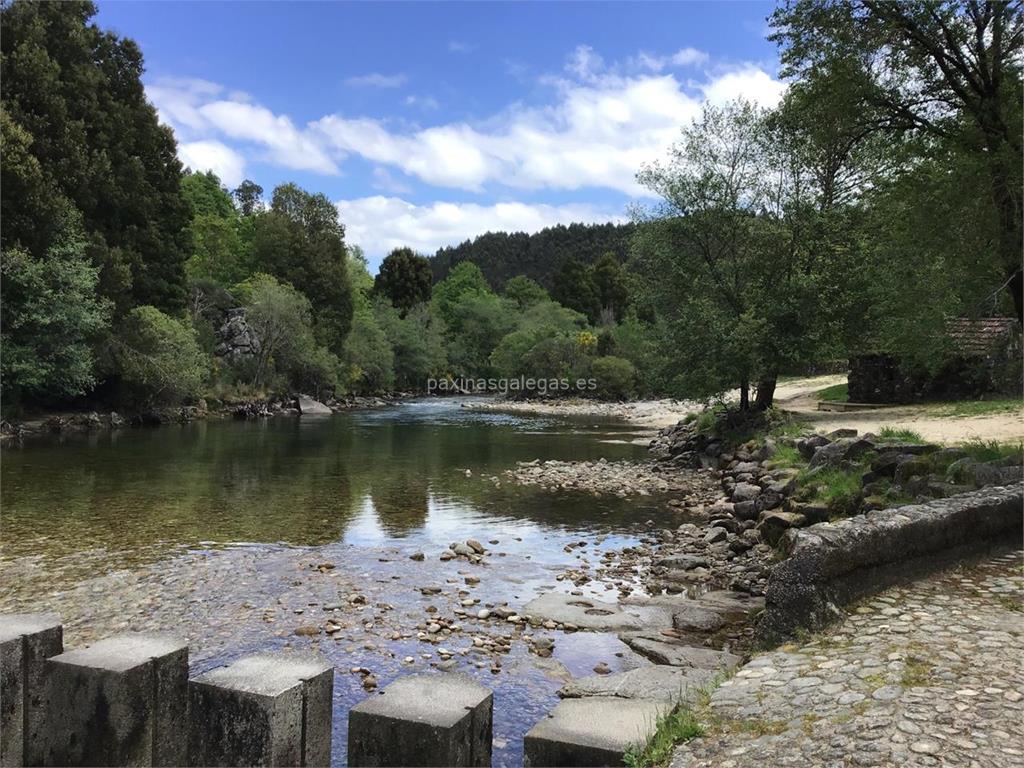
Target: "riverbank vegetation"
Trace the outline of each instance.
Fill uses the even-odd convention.
[[[140,407],[301,391],[320,396],[422,389],[440,377],[594,379],[593,396],[616,399],[655,394],[714,399],[738,389],[740,410],[769,408],[780,376],[868,353],[890,355],[908,370],[936,376],[965,354],[947,328],[951,317],[1021,316],[1021,14],[1012,4],[944,5],[933,12],[914,6],[785,0],[770,18],[789,87],[778,108],[767,110],[742,102],[706,106],[663,159],[638,168],[638,181],[661,201],[635,210],[632,224],[555,226],[535,234],[491,232],[428,257],[396,247],[373,277],[359,245],[348,241],[336,207],[326,196],[285,183],[268,192],[248,179],[229,192],[215,175],[181,168],[173,135],[144,97],[142,53],[134,42],[96,27],[90,3],[36,4],[20,0],[2,6],[3,235],[3,406],[6,414],[24,408],[95,404]],[[1019,327],[995,359],[974,360],[973,387],[1019,392]]]

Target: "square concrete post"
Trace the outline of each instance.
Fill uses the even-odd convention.
[[[378,694],[374,694],[350,710],[348,728],[348,766],[491,766],[493,693],[467,675],[452,673],[405,676],[395,681]]]
[[[588,697],[563,700],[542,720],[527,733],[524,739],[524,762],[526,766],[622,766],[624,753],[632,746],[643,746],[656,731],[658,718],[671,710],[671,702],[610,697]]]
[[[44,660],[63,651],[62,625],[59,617],[52,613],[0,615],[0,766],[35,765],[41,763],[41,740],[45,717]]]
[[[240,659],[227,666],[215,669],[190,681],[190,756],[192,765],[203,766],[236,765],[287,766],[329,766],[331,756],[334,668],[315,654],[259,654]]]
[[[47,661],[48,718],[44,765],[166,766],[185,766],[187,758],[187,711],[188,647],[182,640],[159,635],[125,634],[101,640],[88,648],[66,652]]]

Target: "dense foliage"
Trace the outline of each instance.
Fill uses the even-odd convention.
[[[520,275],[527,277],[549,290],[553,287],[556,274],[566,260],[573,258],[585,264],[591,264],[610,251],[620,262],[627,259],[633,224],[592,224],[559,225],[544,229],[534,234],[497,232],[484,234],[455,246],[440,248],[431,260],[435,281],[443,280],[458,264],[468,261],[477,265],[494,290],[502,289],[506,281]]]

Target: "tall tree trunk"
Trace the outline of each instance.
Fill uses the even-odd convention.
[[[777,375],[773,375],[764,377],[759,380],[756,387],[755,409],[763,411],[772,406],[776,387]]]
[[[740,410],[745,411],[749,410],[750,403],[749,400],[749,381],[745,379],[740,383]]]

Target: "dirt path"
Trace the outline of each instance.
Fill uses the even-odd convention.
[[[824,388],[845,382],[845,375],[827,375],[787,380],[778,385],[775,397],[776,406],[792,412],[817,431],[827,432],[840,428],[854,428],[862,433],[875,432],[886,426],[911,429],[919,433],[923,439],[948,444],[961,443],[976,439],[1004,442],[1024,441],[1024,401],[1016,412],[964,417],[943,415],[941,406],[929,405],[897,406],[853,412],[817,411],[818,392]],[[627,403],[609,403],[580,399],[534,401],[497,401],[472,406],[483,410],[522,413],[579,416],[596,416],[620,418],[652,431],[675,424],[689,413],[701,410],[704,406],[701,402],[669,399],[635,401]]]
[[[942,415],[942,406],[928,405],[911,405],[847,412],[817,411],[817,390],[845,381],[843,377],[818,377],[797,382],[793,388],[785,392],[781,386],[776,398],[776,406],[793,412],[817,431],[826,432],[841,428],[852,428],[864,433],[877,432],[884,426],[909,429],[918,433],[926,440],[946,444],[961,443],[977,439],[1004,442],[1024,441],[1024,402],[1016,412],[964,417]]]

